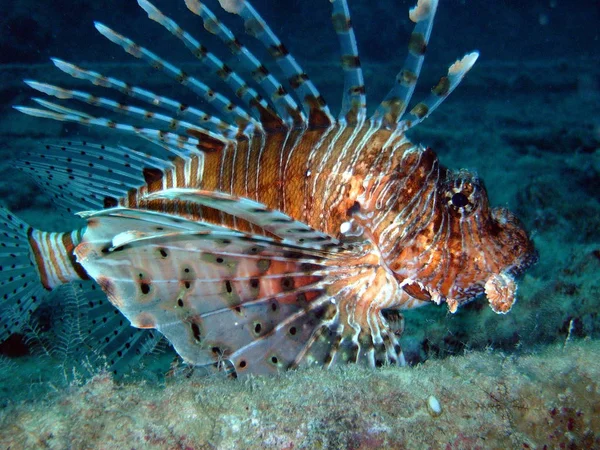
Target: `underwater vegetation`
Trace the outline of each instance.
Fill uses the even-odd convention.
[[[547,347],[533,354],[518,356],[493,351],[469,353],[463,356],[430,361],[413,368],[382,368],[375,372],[354,366],[336,368],[326,372],[318,369],[302,369],[275,377],[255,377],[236,382],[220,377],[198,377],[168,379],[166,384],[146,383],[115,383],[109,373],[100,373],[82,385],[51,394],[41,401],[5,406],[0,419],[0,444],[5,448],[86,448],[219,449],[301,448],[312,449],[430,448],[435,449],[543,448],[600,449],[600,363],[596,356],[600,349],[597,341],[577,341]]]

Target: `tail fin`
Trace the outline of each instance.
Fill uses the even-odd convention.
[[[19,332],[27,324],[29,317],[39,305],[46,292],[58,286],[75,280],[88,278],[83,268],[76,262],[73,251],[80,240],[83,230],[63,233],[50,233],[36,230],[3,208],[0,208],[0,343],[12,334]]]

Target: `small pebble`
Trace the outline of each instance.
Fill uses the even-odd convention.
[[[442,408],[440,403],[437,398],[433,396],[429,396],[428,400],[427,401],[427,407],[429,414],[433,417],[437,417],[441,415],[442,413]]]

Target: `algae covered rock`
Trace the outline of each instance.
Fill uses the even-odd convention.
[[[176,377],[160,387],[143,383],[115,383],[109,375],[100,374],[85,384],[51,396],[43,401],[12,404],[3,409],[0,418],[0,445],[6,448],[165,448],[199,449],[270,448],[442,448],[446,449],[507,448],[600,448],[600,365],[598,358],[600,344],[592,341],[573,341],[526,355],[510,356],[489,352],[475,352],[464,356],[431,361],[413,368],[400,369],[388,367],[373,371],[354,366],[335,370],[301,370],[274,377],[251,378],[243,382],[213,377]]]

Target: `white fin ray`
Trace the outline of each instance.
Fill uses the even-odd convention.
[[[291,243],[309,248],[319,248],[340,246],[340,241],[312,228],[302,222],[294,220],[282,212],[267,208],[264,204],[245,198],[240,198],[219,192],[190,189],[169,189],[148,194],[145,198],[149,200],[156,199],[166,199],[190,202],[222,211],[245,220]]]
[[[458,85],[466,74],[472,67],[478,58],[479,52],[471,52],[455,62],[449,67],[447,76],[442,77],[436,86],[431,89],[431,94],[426,98],[418,103],[409,111],[404,114],[399,123],[400,129],[404,130],[415,127],[417,125],[430,115]]]
[[[344,91],[341,110],[337,120],[344,121],[351,126],[361,126],[364,122],[366,118],[366,98],[364,80],[355,36],[351,20],[349,8],[346,0],[333,0],[332,22],[340,43],[342,67],[344,71]]]
[[[67,89],[45,83],[30,80],[26,80],[25,83],[34,89],[60,99],[74,99],[88,104],[92,106],[104,108],[121,114],[131,116],[145,122],[153,122],[171,130],[178,130],[183,133],[210,133],[212,137],[221,135],[228,139],[234,139],[240,131],[237,128],[213,116],[206,115],[201,128],[194,124],[159,113],[134,106],[125,104],[103,97],[94,95],[85,91]]]
[[[223,121],[216,116],[212,116],[199,109],[164,96],[159,95],[140,87],[130,85],[120,80],[93,71],[87,70],[57,58],[51,58],[57,68],[75,78],[87,80],[93,84],[104,87],[114,89],[133,98],[139,99],[151,105],[165,109],[178,116],[190,116],[202,124],[208,121],[222,122],[230,126],[235,123],[243,134],[250,135],[254,128],[260,129],[260,123],[245,112],[242,108],[236,107],[231,111],[227,108],[222,109],[221,112],[228,122]]]
[[[304,112],[309,118],[309,128],[326,128],[335,123],[334,119],[323,97],[293,56],[287,50],[280,40],[260,15],[247,0],[232,2],[225,0],[219,0],[222,7],[228,12],[239,15],[244,21],[246,33],[256,38],[264,45],[287,78],[290,84],[303,104]],[[199,10],[204,6],[197,0],[185,0],[189,10]]]
[[[33,97],[32,100],[41,106],[49,110],[60,114],[71,115],[78,115],[83,118],[91,119],[94,117],[86,113],[51,102],[37,97]]]
[[[291,96],[284,91],[282,86],[246,48],[242,46],[229,29],[219,22],[215,15],[205,5],[198,9],[191,10],[203,19],[206,30],[220,38],[227,45],[230,50],[239,56],[254,69],[253,75],[255,80],[265,92],[280,117],[287,127],[301,126],[306,122],[306,118],[301,112],[299,107]],[[172,19],[166,16],[147,0],[138,0],[138,4],[147,12],[150,19],[160,24],[180,40],[205,64],[228,84],[236,95],[244,101],[248,107],[252,108],[262,100],[258,95],[235,71],[231,71],[226,65],[204,47],[186,31],[181,29]],[[204,49],[200,53],[199,49]]]
[[[137,135],[159,145],[163,143],[169,146],[175,153],[175,149],[184,150],[185,153],[179,153],[180,157],[185,157],[190,153],[200,153],[199,149],[203,147],[203,140],[173,133],[150,128],[138,127],[128,124],[118,122],[102,117],[89,117],[78,112],[65,114],[51,111],[17,105],[12,107],[23,113],[36,117],[47,118],[63,122],[71,122],[89,126],[91,125],[120,131],[130,135]],[[228,144],[230,140],[207,131],[204,133],[207,137],[224,145]]]
[[[233,113],[240,107],[231,102],[228,98],[212,89],[204,83],[194,77],[187,74],[171,63],[161,58],[149,50],[137,44],[130,39],[114,31],[108,27],[96,21],[95,26],[98,31],[110,41],[120,46],[128,53],[137,58],[143,59],[153,67],[164,72],[173,78],[199,95],[219,112],[229,111]],[[245,121],[244,117],[247,117],[248,113],[244,111],[244,113],[239,115],[239,120]]]
[[[403,67],[396,77],[395,84],[370,119],[385,128],[395,129],[399,120],[406,110],[411,99],[419,77],[430,36],[439,0],[418,0],[417,6],[412,9],[409,14],[411,21],[415,22],[415,26],[411,35],[408,47],[409,51],[405,61]]]

